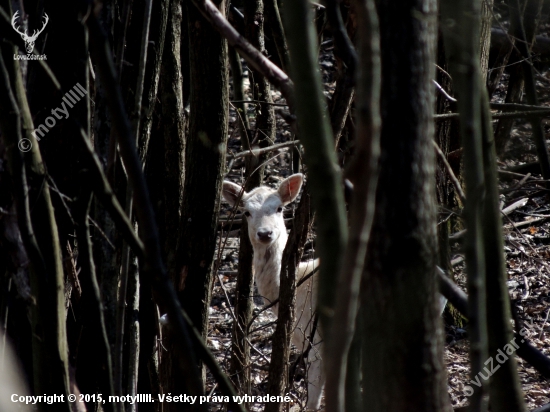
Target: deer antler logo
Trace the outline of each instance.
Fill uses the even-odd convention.
[[[13,16],[11,23],[14,30],[20,34],[22,38],[25,42],[25,47],[28,54],[31,54],[33,51],[35,42],[38,36],[45,28],[49,20],[48,14],[44,13],[44,22],[42,28],[39,30],[34,30],[32,36],[27,35],[27,30],[24,32],[20,31],[18,26],[16,26],[16,21],[18,17],[19,11],[17,11]]]

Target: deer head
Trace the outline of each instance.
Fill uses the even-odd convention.
[[[283,217],[283,207],[293,201],[299,193],[303,180],[303,174],[296,174],[289,177],[282,182],[277,190],[263,186],[256,188],[248,193],[244,192],[241,197],[242,187],[226,180],[223,184],[223,196],[233,207],[240,200],[239,205],[244,211],[248,224],[249,236],[253,246],[260,245],[266,246],[277,242],[282,234],[286,243],[286,230]]]
[[[44,13],[44,22],[42,28],[39,30],[34,30],[32,36],[27,35],[27,30],[24,32],[20,31],[19,27],[15,25],[18,17],[19,11],[17,11],[13,16],[11,23],[14,30],[20,34],[22,38],[25,42],[25,46],[26,50],[29,54],[33,52],[35,42],[38,36],[45,28],[49,20],[48,14]]]

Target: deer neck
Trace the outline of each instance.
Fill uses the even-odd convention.
[[[254,257],[253,262],[255,278],[259,293],[263,296],[266,304],[269,304],[279,297],[280,275],[281,266],[283,251],[287,241],[288,235],[284,231],[277,241],[269,245],[258,244],[254,245]]]

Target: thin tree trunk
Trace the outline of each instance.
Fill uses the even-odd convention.
[[[221,189],[228,131],[228,104],[229,96],[227,42],[204,18],[192,4],[188,2],[187,7],[190,48],[190,82],[191,88],[189,136],[186,145],[186,165],[182,217],[179,229],[182,234],[182,239],[178,252],[182,260],[178,266],[176,286],[184,309],[188,312],[192,322],[205,340],[208,326],[208,310],[211,297],[213,277],[213,267]],[[225,14],[226,2],[221,0],[217,4],[221,13]]]
[[[325,0],[327,7],[327,12],[334,40],[334,53],[338,64],[336,86],[330,104],[331,125],[335,141],[335,146],[338,147],[340,138],[350,111],[354,96],[354,89],[356,77],[357,55],[349,37],[341,14],[340,3],[335,0]],[[354,37],[355,33],[351,35]]]
[[[488,73],[489,56],[491,45],[491,31],[493,16],[493,0],[485,0],[481,2],[481,25],[479,43],[480,70],[482,78],[483,84],[486,84]]]
[[[179,251],[178,246],[181,241],[181,231],[173,229],[179,227],[180,223],[183,199],[185,168],[185,148],[187,120],[183,100],[183,85],[181,53],[183,24],[187,24],[185,5],[181,1],[172,0],[170,4],[159,90],[161,125],[154,135],[157,139],[162,139],[163,143],[158,145],[157,150],[154,154],[158,159],[152,160],[152,166],[158,168],[163,180],[155,194],[159,195],[158,218],[163,251],[167,264],[168,276],[176,288],[180,283],[177,258]],[[162,392],[166,394],[171,393],[185,393],[185,372],[179,368],[178,354],[174,348],[179,344],[175,331],[169,327],[163,329],[162,346],[167,350],[161,350],[159,369]],[[177,411],[182,406],[175,404],[168,404],[163,406],[165,411]],[[189,56],[182,56],[188,60]]]
[[[309,193],[305,187],[293,222],[293,226],[283,253],[280,276],[278,315],[277,326],[272,338],[273,346],[268,375],[269,381],[267,393],[282,397],[287,392],[289,371],[288,366],[288,360],[290,353],[290,340],[294,330],[296,290],[296,270],[302,256],[305,243],[312,224],[310,198]],[[282,405],[276,402],[266,403],[265,412],[276,412],[280,410]],[[313,335],[310,342],[314,343]]]
[[[347,357],[355,332],[356,317],[359,305],[360,286],[374,214],[380,152],[380,129],[381,125],[380,110],[381,65],[380,58],[380,34],[375,2],[373,0],[355,2],[355,10],[358,18],[359,36],[360,69],[358,73],[356,102],[357,122],[356,151],[348,167],[348,177],[354,185],[354,191],[350,207],[350,228],[347,248],[339,277],[333,326],[327,335],[325,356],[327,381],[326,388],[326,411],[331,412],[343,412],[345,408],[345,394]],[[356,346],[356,354],[360,351]]]
[[[20,226],[27,250],[31,251],[31,288],[35,301],[30,310],[33,346],[33,373],[35,393],[69,394],[68,354],[65,323],[63,268],[58,233],[45,170],[38,146],[34,143],[29,153],[25,155],[26,174],[23,170],[24,166],[14,154],[11,168],[15,181],[19,180],[24,191],[19,199],[18,211],[22,212]],[[10,113],[17,113],[17,122],[25,132],[24,137],[32,143],[34,137],[30,134],[34,129],[26,97],[18,61],[6,65],[6,57],[13,58],[13,49],[4,44],[0,50],[0,73],[2,85],[2,101],[3,109]],[[10,130],[3,124],[3,137],[12,144],[10,150],[18,150],[19,139],[23,138],[22,130]],[[55,405],[44,405],[45,410],[70,410],[68,403],[63,406]],[[33,208],[32,221],[27,196],[32,196]],[[25,190],[28,178],[30,192]]]
[[[80,377],[81,389],[84,393],[94,394],[97,390],[98,382],[101,378],[101,392],[105,392],[106,402],[104,406],[106,411],[118,411],[124,408],[107,400],[114,394],[113,371],[111,359],[111,349],[107,336],[104,319],[103,308],[93,260],[92,246],[88,224],[88,216],[91,199],[91,188],[86,181],[88,177],[85,172],[83,178],[85,184],[73,209],[75,218],[78,246],[79,267],[81,268],[80,276],[83,292],[81,303],[82,327],[80,349],[91,356],[85,357],[79,357],[79,362],[77,366],[77,371],[96,372],[88,377]],[[88,398],[86,405],[88,409],[94,409],[95,398]]]
[[[256,122],[254,131],[251,135],[245,136],[247,143],[243,142],[244,147],[249,148],[254,146],[265,147],[269,146],[275,142],[275,112],[272,104],[271,89],[268,81],[259,71],[250,66],[248,72],[248,77],[250,81],[250,89],[252,93],[252,99],[263,103],[257,103],[254,105],[256,112]],[[264,5],[263,0],[244,0],[244,27],[246,39],[262,54],[266,55],[264,33]],[[265,153],[255,159],[250,158],[250,176],[245,189],[248,190],[260,185],[263,180],[264,170],[264,163],[269,153]],[[256,162],[258,167],[251,165]]]
[[[236,111],[237,123],[239,130],[240,137],[242,142],[248,141],[247,133],[250,128],[247,112],[247,106],[245,103],[243,70],[239,54],[237,52],[233,47],[230,47],[228,52],[231,70],[233,89],[233,98],[237,102],[233,104]]]
[[[94,260],[97,270],[98,281],[101,291],[101,295],[104,307],[105,323],[108,338],[113,351],[116,339],[116,308],[119,279],[119,271],[117,263],[122,247],[122,240],[115,230],[115,224],[108,211],[97,202],[93,202],[93,218],[103,233],[96,229],[92,230],[94,245]],[[93,134],[93,145],[104,169],[107,169],[110,146],[110,140],[111,124],[103,85],[100,80],[96,78],[93,83],[95,90],[95,101],[93,117],[94,122],[92,126]],[[113,18],[111,7],[103,7],[102,12],[102,21],[105,27],[110,27]]]
[[[326,100],[323,94],[320,74],[317,59],[317,37],[312,23],[313,19],[312,12],[308,2],[304,0],[297,0],[285,3],[284,20],[291,59],[291,72],[296,85],[296,110],[300,139],[305,149],[305,160],[309,174],[308,186],[311,194],[312,204],[317,216],[318,253],[323,262],[320,270],[318,307],[321,330],[330,330],[330,314],[334,309],[335,293],[337,278],[341,265],[347,237],[347,232],[341,176],[334,150],[334,142],[326,110]]]
[[[485,181],[487,193],[484,210],[484,238],[487,268],[486,282],[487,298],[487,311],[489,347],[489,357],[495,357],[500,349],[512,340],[511,313],[504,254],[504,250],[497,171],[496,153],[491,124],[491,117],[487,95],[484,89],[481,97],[483,129],[483,154]],[[511,357],[492,377],[490,385],[490,403],[492,412],[524,412],[526,408],[515,359]],[[548,152],[540,119],[532,118],[533,131],[543,175],[550,175],[550,166]],[[524,62],[523,68],[528,103],[534,105],[538,104],[536,94],[532,68],[529,62]],[[529,22],[529,38],[534,38],[536,17],[540,12],[541,2],[529,2],[525,14],[525,20]],[[518,24],[521,34],[517,46],[524,58],[529,58],[529,46],[526,42],[527,38],[518,13],[514,24]],[[519,0],[515,5],[519,8]]]
[[[363,411],[361,378],[361,358],[362,338],[363,334],[362,330],[356,328],[355,334],[348,354],[347,363],[345,389],[345,408],[346,412],[359,412]],[[359,308],[357,319],[357,324],[362,324],[361,315],[361,309]]]
[[[284,71],[288,71],[289,58],[288,45],[287,47],[286,39],[277,1],[278,0],[264,0],[265,9],[265,13],[272,38],[273,38],[282,67]]]
[[[497,169],[496,154],[491,124],[491,119],[487,95],[483,89],[481,99],[483,119],[483,157],[486,192],[486,196],[483,214],[483,240],[485,244],[486,276],[486,295],[488,334],[488,356],[494,359],[502,348],[512,340],[513,336],[512,327],[510,322],[511,316],[510,302],[507,282],[508,278],[505,265],[504,248]],[[526,408],[515,358],[511,357],[492,377],[489,388],[491,412],[524,412]]]
[[[536,33],[537,23],[539,18],[542,5],[542,0],[525,0],[520,3],[514,0],[510,0],[508,6],[511,18],[511,32],[514,40],[517,39],[511,47],[515,46],[511,53],[509,70],[510,74],[505,103],[519,103],[523,95],[524,83],[526,74],[525,70],[532,70],[529,63],[525,64],[521,63],[529,53]],[[499,120],[495,129],[495,135],[496,149],[499,154],[503,154],[505,150],[514,122],[514,118],[504,118]],[[538,139],[534,138],[537,146],[541,167],[544,171],[544,165],[548,160],[544,161],[541,152],[545,150],[536,143]],[[533,123],[533,131],[535,136],[540,133],[535,125],[538,120],[532,119]],[[546,165],[547,173],[550,173],[550,166]],[[526,40],[529,44],[524,44]]]
[[[253,249],[248,234],[247,222],[244,220],[240,230],[239,262],[236,289],[236,295],[235,314],[237,321],[233,328],[232,343],[232,353],[230,370],[237,388],[242,393],[250,394],[250,348],[247,342],[248,334],[248,327],[251,318],[253,306],[252,298],[254,290],[254,282],[252,269]],[[256,126],[254,135],[244,128],[250,128],[243,103],[241,116],[244,119],[238,119],[241,125],[241,151],[249,150],[255,145],[266,146],[271,145],[267,136],[274,136],[274,119],[273,106],[269,106],[270,113],[262,112],[264,106],[257,106]],[[267,158],[267,153],[257,156],[246,156],[245,161],[245,170],[246,182],[244,186],[247,192],[261,185],[263,180],[263,173],[265,168],[262,164]],[[265,101],[272,101],[269,93],[269,85],[264,77],[257,72],[250,70],[249,75],[251,87],[256,91],[261,89],[268,94]],[[263,25],[256,29],[246,29],[250,41],[257,47],[263,47]],[[258,12],[259,18],[245,23],[255,25],[258,19],[263,19],[262,10],[262,0],[248,2],[247,14]],[[243,91],[238,91],[237,87],[242,87],[242,71],[240,75],[236,66],[233,79],[239,81],[235,86],[234,82],[235,97]],[[253,93],[253,100],[262,98]],[[261,130],[262,126],[268,126],[268,131]],[[244,93],[241,100],[245,100]],[[240,59],[238,54],[235,58]]]
[[[183,190],[185,178],[185,149],[187,121],[183,98],[183,90],[182,63],[180,59],[180,48],[184,46],[180,44],[182,21],[182,15],[185,19],[186,12],[180,1],[174,0],[171,4],[161,75],[159,98],[162,103],[162,120],[163,125],[162,134],[164,142],[164,168],[163,172],[164,180],[162,187],[164,192],[162,201],[164,212],[162,224],[162,231],[163,251],[166,258],[168,274],[175,283],[177,277],[177,267],[176,258],[180,239],[178,231],[173,228],[179,226],[183,201]]]
[[[149,60],[147,66],[145,86],[143,96],[143,104],[144,112],[142,115],[141,129],[139,133],[138,144],[138,150],[142,161],[145,165],[146,161],[153,123],[155,105],[161,72],[161,65],[164,54],[165,40],[168,17],[170,6],[170,0],[153,1],[152,16],[150,28],[150,39],[156,46],[149,51]]]
[[[125,332],[128,328],[126,322],[126,312],[128,281],[130,274],[130,267],[136,256],[130,255],[130,246],[125,242],[123,243],[121,273],[117,310],[117,328],[116,332],[114,368],[115,374],[115,388],[117,395],[122,396],[124,387],[123,378],[123,362],[124,342]],[[144,5],[141,35],[138,70],[137,72],[132,113],[133,115],[133,131],[136,137],[136,147],[138,144],[142,110],[142,98],[144,86],[145,70],[146,65],[149,40],[149,27],[151,18],[152,0],[146,0]],[[133,214],[133,210],[132,190],[131,186],[127,181],[126,188],[126,200],[125,207],[127,216],[132,220]],[[136,341],[128,341],[128,346],[136,346]],[[134,334],[128,338],[138,337]],[[126,373],[128,380],[132,377]]]
[[[258,71],[249,66],[249,77],[253,100],[260,102],[255,104],[256,112],[256,122],[254,131],[248,144],[264,147],[274,143],[275,135],[275,120],[274,107],[269,103],[273,102],[271,94],[269,81]],[[264,26],[264,9],[263,0],[244,0],[244,6],[245,28],[245,37],[260,53],[265,54]],[[259,182],[263,181],[263,166],[256,172],[260,174]]]
[[[127,296],[128,307],[126,324],[128,331],[127,335],[128,345],[128,362],[126,382],[125,389],[126,387],[125,395],[134,396],[138,394],[138,375],[139,367],[140,345],[139,296],[140,298],[139,273],[137,259],[134,258],[130,267]],[[124,405],[127,412],[137,412],[137,403],[129,404]]]
[[[542,5],[542,1],[533,2],[528,1],[526,6],[524,22],[522,22],[520,13],[511,14],[518,28],[519,40],[517,46],[523,60],[522,64],[523,74],[525,84],[526,100],[529,105],[538,105],[538,101],[534,76],[530,52],[530,45],[534,36],[536,25],[537,17],[540,13]],[[540,118],[533,116],[528,118],[532,128],[533,136],[543,177],[546,181],[550,179],[550,159],[544,129]],[[520,4],[519,0],[515,0],[515,7],[519,10]],[[546,185],[550,186],[548,182]]]
[[[253,248],[249,238],[247,221],[243,220],[240,231],[239,261],[236,288],[235,310],[236,322],[233,327],[232,336],[232,350],[230,371],[239,393],[249,394],[251,389],[250,374],[250,348],[247,341],[248,335],[248,326],[251,319],[253,307],[254,279],[252,267],[253,259]],[[265,159],[265,155],[262,156],[246,156],[245,161],[245,174],[246,178],[245,189],[248,192],[262,184],[262,173],[253,173],[258,166],[259,161]],[[250,150],[249,140],[241,136],[242,150]]]
[[[465,217],[467,232],[465,243],[465,251],[468,270],[468,292],[470,296],[469,305],[470,320],[469,324],[470,342],[470,359],[471,367],[470,376],[474,381],[483,370],[487,357],[487,328],[485,278],[486,269],[482,225],[485,182],[483,172],[481,101],[483,83],[479,67],[478,36],[481,23],[481,5],[474,1],[455,2],[448,0],[441,5],[443,19],[455,19],[455,26],[449,24],[443,27],[443,31],[449,65],[454,81],[455,89],[458,95],[458,108],[460,115],[460,130],[464,152],[464,170],[466,189]],[[464,391],[469,397],[472,412],[484,412],[487,408],[484,397],[485,387],[474,388],[467,386]],[[466,66],[467,70],[461,68]]]

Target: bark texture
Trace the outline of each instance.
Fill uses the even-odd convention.
[[[205,338],[213,277],[212,267],[214,258],[218,213],[228,131],[228,72],[227,41],[217,33],[192,4],[187,4],[189,36],[190,46],[190,73],[191,77],[190,116],[189,132],[186,151],[186,176],[181,224],[182,241],[177,254],[182,257],[182,262],[178,266],[176,285],[183,307],[187,310],[194,325]],[[216,4],[224,15],[226,5],[225,0]]]
[[[362,300],[364,340],[363,351],[363,407],[372,411],[451,411],[444,378],[442,325],[439,317],[435,270],[437,246],[435,216],[433,128],[432,124],[434,60],[436,33],[435,28],[436,2],[429,0],[415,0],[397,3],[383,0],[379,5],[383,79],[382,86],[382,109],[381,160],[374,224],[368,252],[367,265],[362,284]]]

